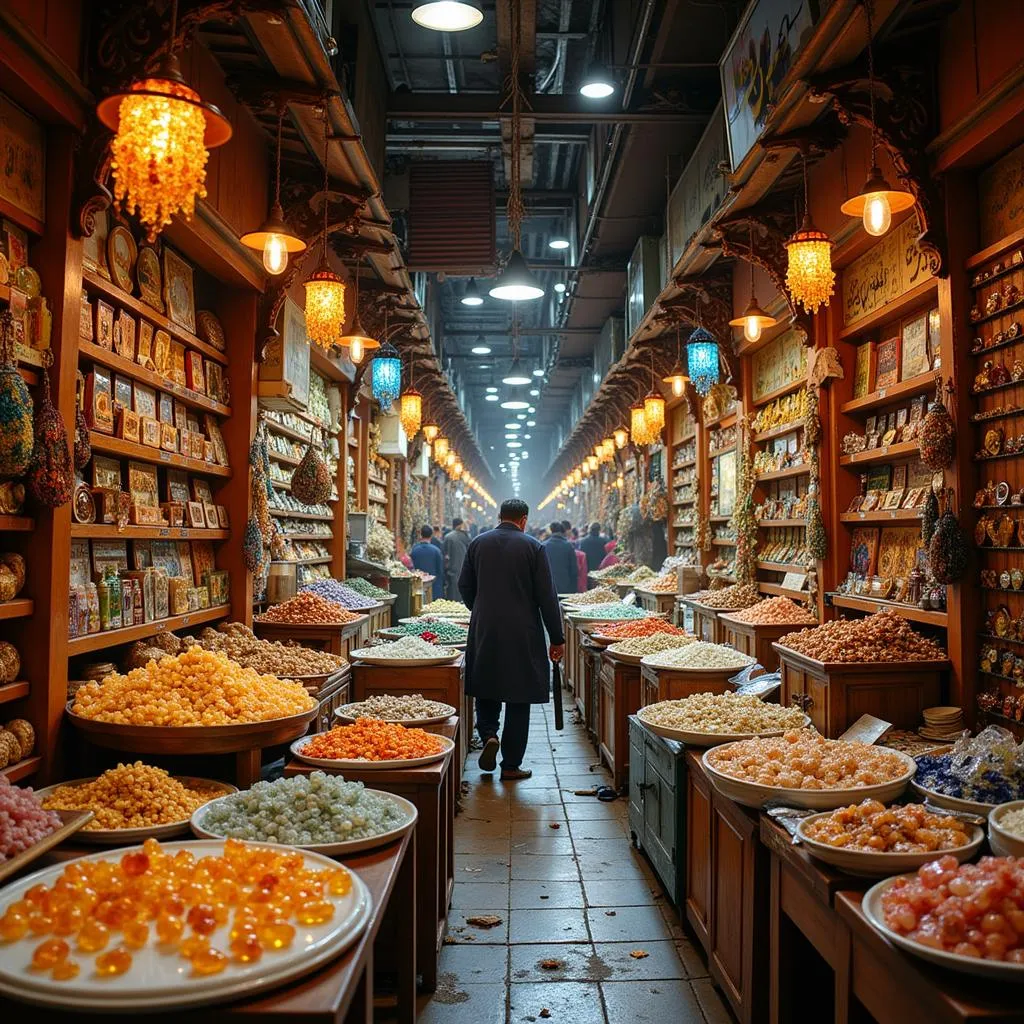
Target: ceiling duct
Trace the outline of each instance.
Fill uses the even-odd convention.
[[[484,161],[425,161],[412,163],[409,170],[408,266],[411,270],[443,272],[459,275],[492,276],[496,269],[495,200],[492,163]]]

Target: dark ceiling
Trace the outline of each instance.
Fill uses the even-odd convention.
[[[627,262],[640,235],[662,235],[668,188],[677,180],[720,96],[717,62],[744,5],[707,0],[519,0],[522,81],[526,97],[522,169],[526,213],[522,250],[546,289],[543,299],[513,305],[487,296],[488,281],[480,281],[484,305],[473,308],[460,303],[469,279],[456,271],[431,274],[435,325],[444,364],[454,369],[483,452],[498,477],[505,458],[506,411],[485,400],[485,387],[498,385],[502,399],[510,389],[499,382],[512,359],[511,322],[517,315],[522,329],[517,348],[528,369],[544,369],[545,377],[536,379],[534,426],[523,449],[533,460],[522,464],[525,497],[538,497],[539,481],[569,427],[570,402],[582,373],[594,374],[588,360],[609,317],[623,315]],[[386,199],[399,227],[416,212],[401,209],[402,190],[394,187],[417,161],[485,160],[494,164],[497,254],[509,252],[509,234],[505,216],[509,156],[506,96],[513,4],[503,0],[483,3],[483,23],[463,33],[439,33],[417,26],[410,17],[413,3],[375,2],[369,4],[390,90],[386,144]],[[595,57],[612,66],[618,89],[608,100],[587,100],[577,93],[582,76]],[[552,237],[568,238],[571,246],[559,252],[547,247]],[[493,349],[490,356],[472,355],[470,349],[480,343]]]

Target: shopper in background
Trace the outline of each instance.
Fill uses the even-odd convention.
[[[434,525],[432,529],[432,534],[430,542],[440,551],[443,553],[442,533],[440,525]]]
[[[423,525],[420,531],[421,540],[411,548],[410,555],[414,568],[434,576],[432,588],[432,599],[438,599],[443,597],[444,580],[444,560],[440,547],[434,544],[433,529],[428,525]]]
[[[576,552],[566,538],[562,523],[555,521],[550,524],[550,537],[543,544],[550,567],[552,580],[557,594],[576,593],[578,586],[578,575],[576,557]]]
[[[612,565],[618,564],[620,560],[615,553],[617,542],[611,539],[605,546],[605,555],[600,564],[599,568],[603,569]]]
[[[598,569],[605,554],[604,548],[609,539],[601,535],[601,528],[599,523],[595,522],[590,525],[589,534],[580,541],[580,548],[587,557],[588,571],[592,572]]]
[[[452,522],[452,528],[444,538],[443,549],[445,564],[445,596],[451,600],[458,600],[458,581],[470,542],[470,538],[463,520],[456,516]]]
[[[463,601],[472,611],[466,655],[465,692],[476,699],[477,729],[484,746],[479,762],[483,772],[493,772],[501,749],[501,780],[528,779],[533,772],[522,768],[529,733],[530,705],[547,703],[550,697],[550,668],[547,660],[560,661],[564,654],[564,635],[548,560],[540,543],[525,532],[530,507],[517,498],[502,502],[499,526],[471,541],[458,584]],[[505,707],[500,742],[498,738],[502,703]],[[545,646],[545,628],[551,645]]]
[[[577,546],[574,550],[577,565],[578,583],[578,588],[577,592],[584,593],[588,588],[588,565],[586,555]]]
[[[563,520],[561,523],[563,534],[573,547],[577,546],[573,536],[575,532],[571,526],[571,522],[567,520]]]

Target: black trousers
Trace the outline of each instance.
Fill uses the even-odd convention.
[[[502,758],[501,767],[506,770],[518,769],[521,765],[527,747],[531,709],[531,705],[527,703],[504,703],[504,726],[501,732],[501,750]],[[475,698],[477,731],[482,741],[499,736],[499,720],[503,702],[496,700]]]

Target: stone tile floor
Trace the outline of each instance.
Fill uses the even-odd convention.
[[[478,770],[476,752],[469,757],[464,778],[469,787],[456,822],[455,890],[449,918],[449,941],[442,950],[438,991],[420,999],[419,1024],[518,1024],[546,1019],[561,1024],[642,1024],[672,1020],[676,1024],[730,1024],[731,1016],[709,978],[703,957],[687,938],[648,863],[630,844],[626,797],[607,804],[572,792],[610,781],[582,727],[567,720],[564,732],[555,732],[549,707],[534,707],[525,765],[534,771],[532,779],[505,784]],[[468,918],[491,915],[501,923],[489,928],[467,923]]]

